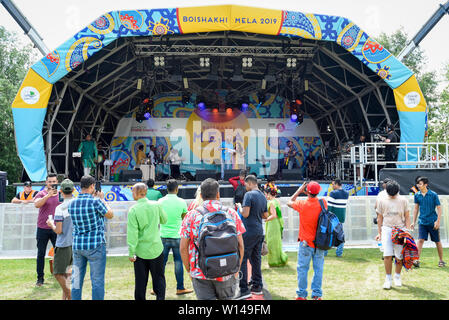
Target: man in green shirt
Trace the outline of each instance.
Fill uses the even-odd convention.
[[[164,262],[163,247],[159,231],[159,224],[165,224],[167,221],[167,216],[163,210],[161,204],[155,201],[151,201],[146,198],[147,186],[143,183],[137,183],[132,187],[133,198],[138,202],[131,207],[128,213],[127,238],[129,253],[129,260],[134,263],[135,283],[135,300],[145,300],[149,273],[151,273],[153,284],[153,289],[158,300],[165,300],[165,295],[166,283],[164,273]]]
[[[184,285],[183,276],[184,272],[182,260],[180,253],[180,232],[182,221],[187,211],[187,205],[185,201],[177,196],[178,190],[178,184],[176,180],[171,179],[167,181],[167,188],[168,194],[159,201],[168,218],[167,223],[161,226],[161,236],[164,249],[164,269],[168,258],[170,250],[172,250],[173,254],[176,282],[177,280],[177,289],[176,294],[179,295],[185,294],[193,292],[192,290],[185,289]]]
[[[155,182],[154,180],[150,178],[147,182],[148,190],[146,196],[149,199],[147,200],[152,200],[157,201],[163,197],[161,192],[158,190],[154,189]]]
[[[91,169],[95,169],[96,165],[95,162],[97,161],[98,157],[98,152],[97,147],[95,141],[93,141],[91,136],[92,135],[88,134],[85,141],[81,142],[80,146],[79,144],[78,152],[81,152],[84,170],[84,175],[90,175],[91,173]]]

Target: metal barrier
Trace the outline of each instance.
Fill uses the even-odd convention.
[[[351,147],[350,151],[351,162],[354,172],[354,182],[355,186],[359,180],[361,186],[367,186],[371,183],[378,187],[378,166],[384,166],[390,164],[409,166],[414,166],[417,168],[449,168],[449,144],[437,142],[419,143],[385,143],[376,142],[372,143],[364,143],[357,145]],[[384,153],[385,146],[395,146],[398,151],[403,151],[405,158],[403,161],[386,161]],[[374,167],[374,172],[375,176],[374,181],[364,181],[364,168],[370,165]],[[409,159],[409,154],[416,155],[415,159]]]
[[[1,203],[0,208],[0,257],[35,257],[37,252],[35,239],[38,210],[31,204],[24,205],[6,204]],[[377,233],[377,225],[372,223],[375,216],[374,206],[376,197],[370,196],[362,197],[350,197],[348,204],[346,218],[344,226],[346,241],[346,246],[376,247],[375,237]],[[127,254],[126,232],[127,228],[127,213],[129,209],[135,202],[110,202],[114,212],[114,218],[106,222],[106,239],[109,255],[123,255]],[[280,198],[284,223],[283,245],[285,250],[296,252],[299,222],[299,214],[285,205],[289,198]],[[446,245],[449,241],[449,196],[440,196],[443,212],[440,230],[441,241]],[[410,204],[410,214],[413,215],[413,196],[406,196]],[[225,205],[232,205],[232,199],[221,199]],[[413,231],[413,236],[417,238],[417,231]],[[187,200],[188,204],[193,200]]]

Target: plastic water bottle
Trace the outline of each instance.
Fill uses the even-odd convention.
[[[381,252],[383,252],[383,248],[382,243],[383,242],[379,241],[377,242],[377,246]]]

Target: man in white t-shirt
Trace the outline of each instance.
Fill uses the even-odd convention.
[[[377,205],[376,211],[378,215],[378,234],[376,238],[377,241],[382,240],[384,263],[386,274],[386,278],[383,287],[385,289],[391,289],[393,254],[396,258],[396,262],[394,279],[394,284],[398,287],[402,285],[400,274],[402,267],[402,253],[403,245],[393,244],[391,235],[394,227],[400,228],[404,230],[410,230],[410,223],[409,208],[407,199],[399,194],[400,187],[396,181],[391,180],[386,185],[386,190],[387,196],[381,198]]]

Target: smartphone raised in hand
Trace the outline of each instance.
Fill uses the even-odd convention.
[[[101,183],[100,181],[96,181],[95,187],[95,191],[97,192],[101,192]]]

